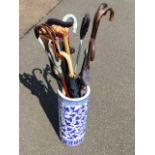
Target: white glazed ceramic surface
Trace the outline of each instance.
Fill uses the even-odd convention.
[[[59,112],[59,132],[61,141],[67,145],[71,146],[75,146],[80,144],[83,142],[85,133],[86,125],[87,111],[88,107],[87,107],[89,100],[90,93],[90,89],[91,88],[87,87],[87,91],[86,95],[80,98],[69,98],[65,96],[58,90],[58,94]]]

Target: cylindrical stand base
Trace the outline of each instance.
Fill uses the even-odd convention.
[[[75,146],[80,144],[83,142],[85,133],[86,125],[87,112],[89,99],[90,93],[90,89],[88,85],[87,89],[87,93],[83,97],[79,98],[69,98],[65,96],[58,90],[58,94],[59,114],[59,134],[61,141],[65,144],[69,146]]]

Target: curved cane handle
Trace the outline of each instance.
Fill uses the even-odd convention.
[[[91,38],[94,38],[95,40],[96,37],[99,24],[102,17],[102,16],[107,14],[107,12],[110,12],[109,22],[110,21],[113,19],[114,15],[114,10],[112,8],[108,8],[107,10],[108,5],[106,3],[102,3],[99,7],[95,15],[93,23],[92,33],[91,34]]]
[[[69,21],[67,20],[71,18],[72,20],[73,18],[73,23],[72,32],[75,33],[77,32],[77,21],[76,17],[72,14],[66,14],[63,18],[62,20],[65,22]]]

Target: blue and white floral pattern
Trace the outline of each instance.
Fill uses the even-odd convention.
[[[66,100],[60,96],[58,94],[59,110],[59,131],[62,142],[68,145],[73,146],[78,145],[83,142],[85,133],[86,126],[87,110],[88,109],[87,106],[89,100],[89,96],[86,98],[80,101],[72,101]]]

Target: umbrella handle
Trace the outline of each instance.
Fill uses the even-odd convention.
[[[65,21],[53,18],[51,18],[47,20],[46,23],[46,24],[50,25],[50,26],[54,24],[54,25],[58,25],[64,27],[68,27],[68,28],[73,26],[74,21],[73,20],[67,21]]]
[[[99,7],[94,17],[93,26],[91,35],[92,36],[90,37],[95,39],[97,34],[99,24],[102,17],[102,16],[107,14],[107,12],[110,12],[109,22],[110,21],[113,19],[114,15],[114,10],[112,8],[108,8],[107,10],[108,5],[106,3],[102,3]]]
[[[67,22],[70,18],[74,21],[73,22],[72,32],[75,33],[77,32],[77,21],[76,17],[72,14],[66,14],[63,18],[62,20],[65,22]]]
[[[69,42],[68,37],[69,29],[68,28],[64,28],[60,26],[54,25],[52,25],[52,28],[56,31],[54,32],[62,34],[63,38],[63,40],[65,48],[66,53],[70,56],[71,55],[70,52]]]
[[[85,67],[88,68],[90,68],[90,61],[93,61],[95,57],[96,51],[96,43],[95,41],[99,25],[100,21],[102,17],[102,16],[107,14],[107,12],[110,12],[109,22],[110,20],[111,22],[114,16],[114,10],[111,8],[106,8],[109,6],[105,3],[102,3],[99,7],[94,17],[93,25],[92,29],[91,36],[89,43],[88,52],[87,56],[86,63]]]

